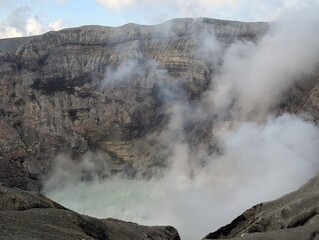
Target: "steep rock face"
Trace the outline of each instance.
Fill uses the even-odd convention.
[[[301,84],[297,84],[292,88],[290,92],[286,94],[286,98],[280,103],[277,110],[284,112],[298,113],[303,112],[309,113],[313,118],[313,119],[318,125],[319,117],[319,77],[317,76],[312,78],[311,78]]]
[[[141,26],[130,24],[117,28],[89,26],[52,32],[36,37],[0,41],[0,70],[1,74],[0,87],[0,158],[4,164],[1,168],[0,181],[6,185],[35,190],[38,186],[38,179],[47,169],[52,159],[57,153],[64,152],[76,157],[88,151],[100,151],[108,156],[111,172],[123,171],[132,167],[132,163],[142,159],[146,169],[150,169],[155,165],[165,165],[165,156],[156,156],[153,139],[148,135],[157,133],[166,125],[168,116],[165,112],[164,103],[170,100],[169,92],[182,90],[185,98],[196,101],[208,86],[214,68],[193,50],[201,47],[201,34],[213,34],[226,46],[239,39],[254,41],[267,31],[268,26],[264,23],[246,23],[216,20],[202,18],[200,19],[179,19],[155,26]],[[200,133],[203,126],[190,125],[189,130]],[[135,148],[136,145],[149,147]]]
[[[246,211],[231,223],[221,228],[215,232],[208,234],[204,239],[267,239],[294,239],[298,240],[305,239],[319,239],[319,214],[319,192],[318,188],[319,180],[319,176],[317,175],[298,190],[288,194],[274,201],[259,204]]]
[[[141,226],[133,223],[120,221],[113,219],[105,219],[101,220],[86,216],[81,215],[67,209],[35,192],[28,192],[17,189],[7,188],[0,186],[0,239],[10,240],[31,239],[95,239],[106,240],[110,239],[119,240],[131,239],[138,240],[144,240],[148,239],[159,240],[180,240],[178,232],[173,227],[167,226],[160,227],[160,226],[151,227]]]

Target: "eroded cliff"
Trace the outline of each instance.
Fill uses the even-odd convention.
[[[43,174],[57,153],[67,153],[75,157],[89,151],[99,151],[105,154],[112,172],[122,171],[132,167],[132,162],[142,159],[146,169],[159,165],[165,165],[165,156],[156,155],[156,140],[146,136],[161,131],[168,121],[168,115],[165,111],[164,104],[184,94],[188,100],[197,101],[208,87],[215,67],[198,53],[204,35],[213,34],[226,46],[239,39],[244,40],[255,41],[268,30],[268,25],[264,23],[246,23],[216,20],[202,18],[200,19],[176,19],[157,26],[142,26],[130,24],[117,28],[90,26],[63,30],[29,38],[1,40],[1,52],[0,65],[1,77],[0,128],[2,133],[0,138],[1,180],[5,185],[29,189],[38,189],[38,177]],[[188,123],[188,131],[204,137],[208,134],[203,124]],[[175,97],[170,97],[170,91],[178,92]],[[137,148],[135,145],[148,147]],[[184,92],[180,95],[179,88]]]

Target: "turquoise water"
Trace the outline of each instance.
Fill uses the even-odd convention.
[[[208,221],[204,224],[197,225],[207,213],[207,207],[212,208],[213,200],[209,206],[207,205],[211,196],[202,192],[194,193],[190,193],[188,189],[178,189],[173,183],[168,185],[166,181],[154,180],[150,181],[134,180],[130,180],[118,178],[110,181],[79,182],[75,184],[67,184],[62,187],[53,189],[49,191],[45,191],[45,195],[52,199],[69,208],[80,213],[100,218],[107,218],[111,217],[127,221],[132,221],[144,225],[171,225],[178,229],[181,235],[182,239],[187,240],[200,239],[212,230],[212,224]],[[213,213],[209,217],[213,218]]]

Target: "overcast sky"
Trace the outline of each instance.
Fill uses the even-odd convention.
[[[278,18],[282,14],[289,10],[302,8],[307,4],[319,3],[319,0],[161,0],[157,1],[145,0],[0,0],[0,38],[24,36],[39,34],[52,30],[58,30],[62,28],[86,25],[92,25],[119,26],[131,22],[141,24],[157,24],[168,20],[172,18],[189,17],[205,17],[234,20],[249,21],[272,21]]]

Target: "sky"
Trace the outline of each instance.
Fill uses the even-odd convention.
[[[41,34],[51,30],[88,25],[119,26],[129,23],[145,24],[148,25],[161,23],[173,18],[192,17],[207,17],[221,19],[245,21],[274,21],[282,14],[288,10],[301,8],[305,5],[319,0],[210,0],[163,0],[159,1],[143,0],[0,0],[0,38],[27,36]]]

